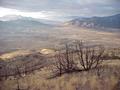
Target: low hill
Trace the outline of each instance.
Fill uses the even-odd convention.
[[[15,16],[3,16],[5,17],[1,17],[0,20],[0,29],[3,30],[20,30],[33,29],[46,28],[54,26],[53,23],[55,23],[55,22],[48,20],[36,19],[29,17]]]
[[[98,17],[84,18],[77,18],[70,21],[65,24],[72,25],[73,25],[81,27],[94,28],[115,28],[120,29],[120,14],[116,14],[118,15],[108,16],[102,17]]]

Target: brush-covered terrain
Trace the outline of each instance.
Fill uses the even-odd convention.
[[[51,48],[32,50],[23,50],[9,52],[1,55],[0,58],[0,90],[119,90],[120,88],[120,48],[103,47],[103,45],[93,44],[89,44],[84,42],[76,44],[76,42],[71,42],[73,43],[66,44],[61,48]]]
[[[63,23],[60,25],[54,25],[44,24],[39,22],[32,19],[28,19],[24,18],[22,21],[21,19],[10,21],[1,21],[0,24],[0,90],[120,90],[120,35],[119,22],[116,18],[115,20],[117,24],[113,29],[111,20],[104,25],[103,23],[104,19],[103,19],[95,17],[91,19],[86,19],[86,18],[82,20],[78,18],[69,22]],[[108,26],[112,26],[109,29]],[[108,25],[109,23],[110,21],[110,25]],[[100,19],[100,23],[99,20]]]

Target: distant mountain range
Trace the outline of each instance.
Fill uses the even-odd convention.
[[[13,15],[9,16],[5,16],[0,18],[0,29],[3,30],[16,30],[31,29],[36,29],[43,28],[54,27],[52,26],[56,25],[57,22],[53,21],[40,19],[36,19],[29,17],[25,17]]]
[[[79,17],[74,19],[67,22],[65,23],[68,25],[72,25],[81,27],[94,28],[115,28],[120,29],[120,14],[116,14],[118,15],[108,16],[102,17],[98,17],[84,18],[79,18]]]
[[[41,22],[47,24],[55,24],[59,22],[56,21],[44,19],[37,19],[30,17],[25,17],[18,15],[5,15],[7,16],[0,17],[0,21],[8,21],[21,20],[28,20]]]
[[[55,26],[61,25],[61,22],[48,20],[44,19],[37,19],[29,17],[26,17],[14,15],[7,15],[9,16],[0,17],[0,30],[20,30],[33,29],[31,30],[38,29],[42,29],[46,28],[48,29]],[[102,17],[95,17],[87,18],[76,16],[71,16],[58,18],[60,19],[67,20],[67,22],[65,22],[65,24],[70,25],[82,27],[91,28],[115,28],[120,29],[120,14],[117,14],[117,15]]]
[[[7,16],[0,17],[0,21],[10,21],[20,19],[24,18],[23,17],[19,15],[5,15]]]

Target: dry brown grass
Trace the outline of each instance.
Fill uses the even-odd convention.
[[[106,62],[105,62],[103,66],[104,69],[100,69],[99,73],[98,70],[92,70],[88,72],[83,71],[83,72],[67,74],[65,74],[60,77],[52,78],[53,79],[48,79],[49,75],[50,77],[50,71],[49,73],[48,69],[44,68],[40,71],[35,71],[34,74],[30,74],[24,77],[19,79],[20,88],[22,89],[31,90],[114,90],[114,88],[118,83],[120,79],[120,63],[117,62],[120,62],[119,60],[110,60]],[[1,81],[1,90],[15,90],[17,85],[16,82],[16,80],[12,80],[8,79],[4,81]],[[109,62],[109,64],[106,63]],[[113,63],[115,64],[110,64]]]
[[[104,60],[104,61],[100,67],[98,68],[87,71],[75,72],[67,73],[57,77],[53,77],[53,74],[49,67],[51,64],[53,60],[51,62],[51,58],[50,60],[46,60],[46,59],[50,58],[48,56],[48,58],[44,58],[45,61],[49,64],[44,64],[47,65],[41,68],[41,69],[33,71],[33,72],[28,74],[23,77],[18,77],[18,78],[9,76],[11,77],[7,78],[9,79],[5,79],[3,78],[0,82],[0,90],[17,90],[17,86],[19,83],[20,90],[119,90],[120,84],[120,62],[119,58],[117,59],[112,59],[114,58]],[[24,58],[26,62],[26,59],[35,60],[31,63],[35,62],[36,53],[35,52],[35,57],[33,54],[28,57]],[[37,59],[38,57],[41,61],[42,60],[44,59],[39,57],[44,56],[42,55],[39,53]],[[20,82],[18,83],[17,84],[17,79]],[[16,65],[19,63],[17,58],[16,57],[18,63]],[[119,53],[115,55],[118,55],[119,57]],[[110,56],[111,58],[111,53]],[[21,61],[21,58],[20,59]],[[13,64],[12,65],[13,67]],[[40,54],[40,56],[39,55]]]

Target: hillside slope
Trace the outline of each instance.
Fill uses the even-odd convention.
[[[117,15],[102,17],[98,17],[84,18],[77,18],[72,20],[66,23],[69,25],[73,25],[82,27],[93,28],[101,28],[99,27],[106,28],[115,28],[120,29],[120,14],[117,14]]]

